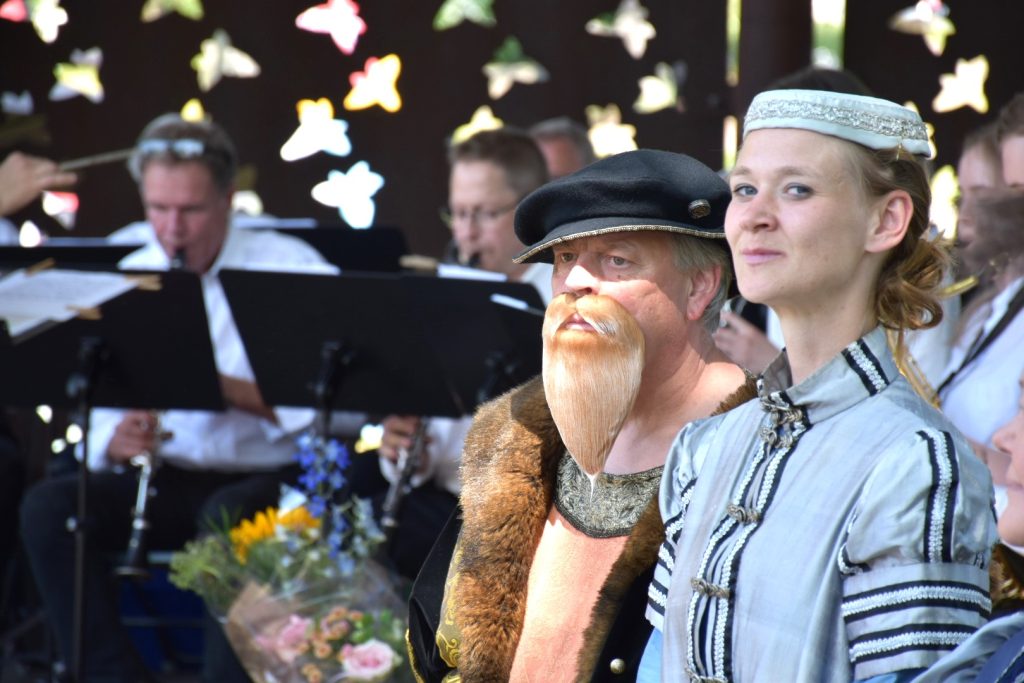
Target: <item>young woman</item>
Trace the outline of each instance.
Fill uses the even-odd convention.
[[[759,377],[759,398],[721,416],[693,423],[680,433],[668,457],[659,497],[667,534],[650,592],[648,615],[656,628],[639,678],[669,681],[907,681],[982,625],[990,608],[987,567],[995,538],[989,473],[949,422],[917,396],[898,371],[886,344],[885,329],[918,329],[942,315],[935,295],[946,262],[944,254],[925,238],[930,191],[918,155],[928,154],[927,132],[918,114],[885,100],[830,92],[792,90],[765,92],[755,98],[745,119],[744,142],[730,180],[733,196],[725,222],[740,291],[750,301],[767,304],[778,314],[787,348]]]

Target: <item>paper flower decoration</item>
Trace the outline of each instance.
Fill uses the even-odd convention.
[[[940,236],[950,239],[954,239],[957,221],[957,212],[955,200],[958,194],[958,183],[955,171],[951,165],[944,165],[933,175],[930,183],[932,196],[932,201],[930,205],[930,221],[938,230]]]
[[[35,223],[30,220],[26,220],[20,227],[19,232],[19,245],[22,247],[34,247],[40,245],[44,239],[44,235]]]
[[[628,53],[635,59],[640,59],[646,51],[647,42],[655,37],[656,33],[655,27],[647,20],[648,10],[639,4],[639,0],[622,0],[614,14],[603,14],[588,21],[586,25],[586,31],[592,35],[606,37],[618,37],[622,40]]]
[[[312,190],[312,195],[315,200],[325,205],[338,208],[340,216],[353,228],[364,229],[372,226],[375,210],[375,204],[372,198],[384,185],[384,177],[371,171],[367,162],[361,161],[353,165],[347,173],[333,170],[328,173],[328,180],[317,184]]]
[[[489,106],[484,105],[477,108],[473,114],[470,121],[457,127],[452,134],[451,139],[451,144],[457,144],[467,139],[478,132],[485,130],[494,130],[504,126],[504,122],[500,119],[496,117]]]
[[[45,213],[59,222],[66,229],[73,228],[75,219],[79,206],[79,198],[77,194],[72,192],[58,192],[44,191],[42,197],[42,207]]]
[[[621,113],[617,105],[611,104],[603,108],[598,105],[590,105],[585,108],[589,126],[588,136],[598,157],[603,157],[638,148],[635,140],[636,130],[634,126],[621,123]]]
[[[948,19],[949,9],[941,0],[919,0],[914,6],[903,9],[889,19],[889,27],[896,31],[914,35],[921,35],[926,45],[933,55],[938,56],[943,54],[948,36],[955,33],[955,27],[952,21]]]
[[[198,98],[191,98],[182,107],[180,114],[183,120],[191,122],[200,122],[208,117],[201,102]]]
[[[351,153],[352,145],[347,135],[348,123],[340,119],[334,119],[334,109],[328,98],[321,98],[315,101],[308,99],[299,100],[296,107],[300,124],[281,148],[280,155],[283,160],[291,161],[310,156],[321,151],[337,156],[346,156]]]
[[[204,92],[210,91],[223,77],[254,77],[260,74],[260,66],[251,56],[232,45],[227,32],[222,29],[217,29],[211,38],[201,41],[200,52],[191,59],[191,66],[196,71],[199,88]]]
[[[933,100],[932,107],[935,112],[945,113],[968,105],[979,113],[985,114],[990,107],[984,88],[989,71],[988,59],[982,54],[970,60],[958,59],[955,66],[955,73],[939,75],[941,90]]]
[[[0,95],[0,110],[5,114],[21,116],[27,116],[31,115],[34,109],[34,103],[32,95],[29,91],[24,91],[20,94],[12,92],[6,91]]]
[[[329,0],[325,3],[306,9],[297,16],[295,22],[297,27],[310,32],[330,34],[337,47],[346,55],[350,55],[354,52],[359,36],[365,32],[367,27],[363,19],[358,15],[359,6],[351,0]]]
[[[680,86],[685,80],[687,73],[687,67],[685,62],[679,62],[674,66],[660,61],[655,67],[655,74],[642,77],[638,83],[641,92],[633,105],[634,111],[641,114],[653,113],[668,108],[675,108],[680,111],[684,111],[684,105],[679,93]]]
[[[28,10],[26,6],[25,0],[7,0],[0,5],[0,18],[14,22],[24,22],[28,20]]]
[[[81,95],[96,103],[102,102],[104,98],[104,90],[98,73],[102,60],[102,50],[97,46],[84,51],[76,49],[72,51],[70,63],[59,63],[53,68],[56,81],[49,94],[49,99],[55,101],[68,99],[75,96]]]
[[[497,23],[493,10],[493,0],[445,0],[434,17],[433,28],[438,31],[450,29],[467,20],[485,27],[493,27]]]
[[[251,190],[241,190],[235,192],[232,198],[232,211],[250,216],[261,216],[264,212],[264,206],[262,201],[258,194]]]
[[[398,112],[402,105],[401,98],[398,92],[396,82],[401,70],[401,61],[397,54],[390,54],[380,58],[369,57],[365,62],[364,71],[352,73],[349,78],[352,88],[343,102],[344,109],[351,111],[365,109],[377,104],[390,113]]]
[[[204,15],[202,0],[147,0],[141,11],[141,21],[146,22],[152,22],[174,12],[189,19],[197,21],[202,19]]]
[[[59,5],[60,0],[34,0],[27,3],[29,18],[41,40],[49,44],[56,40],[60,27],[68,23],[68,13]]]
[[[517,38],[509,36],[494,54],[493,61],[486,64],[482,69],[488,80],[488,92],[491,99],[498,99],[505,95],[515,83],[532,84],[548,80],[549,74],[543,66],[534,60],[524,55],[521,45]]]

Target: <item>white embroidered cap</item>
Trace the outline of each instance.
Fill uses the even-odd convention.
[[[931,155],[927,130],[919,114],[908,108],[884,99],[829,91],[807,90],[770,90],[758,94],[751,103],[744,121],[744,137],[753,130],[775,128],[793,128],[807,130],[844,139],[876,150],[901,148],[912,154],[927,158]]]

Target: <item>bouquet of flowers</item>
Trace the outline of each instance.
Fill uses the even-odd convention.
[[[301,490],[289,489],[283,492],[279,506],[256,514],[254,518],[188,543],[171,561],[171,580],[175,585],[198,593],[220,620],[234,649],[253,680],[268,683],[315,683],[413,680],[411,670],[404,661],[405,605],[390,573],[370,558],[382,538],[368,501],[343,495],[348,451],[335,441],[307,434],[300,437],[297,458],[304,471],[300,480]]]

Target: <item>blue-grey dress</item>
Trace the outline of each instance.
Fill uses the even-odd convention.
[[[801,384],[792,387],[785,353],[759,379],[759,398],[725,414],[690,424],[680,433],[669,454],[659,495],[667,533],[649,595],[648,619],[663,633],[662,681],[708,681],[847,681],[928,666],[984,624],[991,607],[987,566],[996,537],[989,472],[950,423],[916,395],[897,370],[880,327],[848,347]]]

